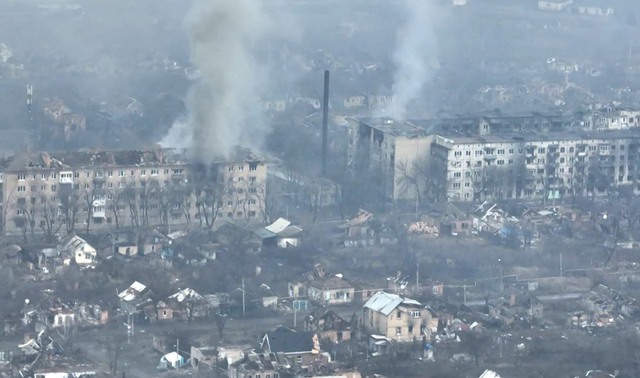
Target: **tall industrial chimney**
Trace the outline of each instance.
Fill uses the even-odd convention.
[[[324,74],[324,95],[323,99],[322,140],[322,149],[321,153],[322,165],[322,174],[325,178],[327,176],[328,154],[328,129],[329,97],[329,93],[330,71],[325,69]]]

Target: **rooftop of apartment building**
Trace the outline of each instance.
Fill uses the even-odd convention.
[[[126,150],[74,151],[70,152],[26,152],[20,153],[10,158],[0,160],[0,167],[8,171],[18,171],[26,169],[73,168],[117,167],[126,166],[131,167],[138,166],[181,165],[193,162],[187,151],[183,149],[161,148],[152,148],[154,149]],[[239,150],[234,152],[233,156],[227,160],[220,159],[219,162],[232,161],[258,161],[262,159],[248,150]]]
[[[631,138],[640,139],[640,132],[636,130],[609,130],[607,131],[588,131],[572,132],[568,131],[562,132],[550,132],[546,133],[538,132],[519,132],[497,135],[487,135],[477,136],[457,134],[437,134],[451,144],[473,144],[496,143],[531,142],[573,141],[578,140],[627,139]]]
[[[543,122],[556,123],[565,123],[579,120],[579,116],[575,114],[550,113],[546,114],[537,113],[521,114],[515,114],[505,115],[494,111],[492,112],[480,113],[472,115],[445,115],[439,118],[427,119],[415,119],[402,121],[387,117],[377,117],[351,118],[351,120],[362,123],[382,132],[386,134],[411,138],[415,138],[425,136],[445,130],[477,126],[480,121],[485,121],[495,126]]]
[[[428,130],[419,121],[408,120],[404,121],[397,120],[387,117],[373,117],[369,118],[351,119],[353,120],[367,125],[386,134],[397,136],[401,136],[409,138],[415,138],[429,135]]]

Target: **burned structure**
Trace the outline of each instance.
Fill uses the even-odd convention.
[[[380,199],[387,201],[409,200],[419,202],[425,199],[436,202],[440,200],[473,201],[495,198],[559,199],[568,195],[601,195],[621,186],[627,186],[637,192],[638,143],[640,136],[636,131],[640,123],[635,113],[627,109],[609,112],[575,115],[481,116],[426,120],[399,121],[386,118],[349,119],[348,168],[352,177],[362,181],[369,181],[381,187]]]
[[[154,148],[147,150],[46,153],[26,153],[15,155],[3,172],[3,196],[2,221],[4,234],[44,233],[48,237],[67,234],[77,231],[93,232],[116,228],[196,224],[203,227],[212,227],[219,220],[249,221],[262,219],[266,186],[266,166],[263,160],[250,153],[240,155],[229,161],[217,161],[208,166],[193,164],[183,150]]]

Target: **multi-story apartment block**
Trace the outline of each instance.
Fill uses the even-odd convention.
[[[15,156],[2,173],[2,225],[5,233],[43,233],[49,236],[68,233],[76,230],[97,231],[121,227],[197,224],[211,227],[219,220],[259,221],[263,219],[266,184],[266,166],[263,161],[251,155],[229,161],[213,163],[209,166],[191,164],[183,150],[159,149],[152,150],[44,153],[25,153]]]
[[[497,115],[490,113],[476,116],[400,121],[384,118],[347,119],[349,131],[347,155],[348,167],[354,177],[368,178],[382,188],[381,196],[388,200],[415,200],[420,192],[433,191],[440,187],[439,183],[430,189],[426,179],[417,179],[418,176],[432,175],[434,169],[429,162],[430,149],[435,133],[471,135],[492,135],[517,132],[549,132],[565,130],[580,130],[592,128],[591,119],[578,115],[538,114],[509,116]]]
[[[348,168],[354,177],[365,179],[380,186],[386,200],[413,200],[425,197],[425,192],[437,190],[451,200],[472,201],[487,197],[510,198],[559,198],[569,194],[578,195],[586,193],[600,194],[620,185],[634,184],[636,180],[636,142],[640,135],[632,130],[611,130],[619,127],[607,123],[607,131],[597,130],[603,121],[593,114],[586,116],[533,115],[527,116],[485,116],[430,120],[399,121],[383,118],[349,119]],[[607,119],[617,119],[631,129],[632,125],[640,126],[640,118],[632,111],[613,111]]]
[[[352,175],[357,178],[370,179],[378,188],[385,199],[395,200],[416,198],[415,188],[399,185],[400,178],[408,171],[414,170],[413,163],[429,156],[429,152],[433,137],[428,134],[427,130],[411,122],[403,122],[382,118],[362,120],[349,119],[349,141],[347,155],[348,167]]]
[[[436,136],[431,147],[431,158],[435,165],[439,165],[446,181],[446,197],[451,200],[467,201],[482,200],[487,197],[496,198],[515,198],[558,199],[568,196],[589,194],[598,195],[609,193],[616,188],[626,185],[636,191],[640,190],[638,176],[640,134],[629,131],[610,131],[606,132],[558,133],[528,133],[482,136]]]

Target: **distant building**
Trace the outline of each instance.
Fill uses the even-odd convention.
[[[538,3],[538,9],[548,11],[552,11],[559,12],[567,10],[573,4],[573,0],[563,1],[553,1],[540,0]]]

